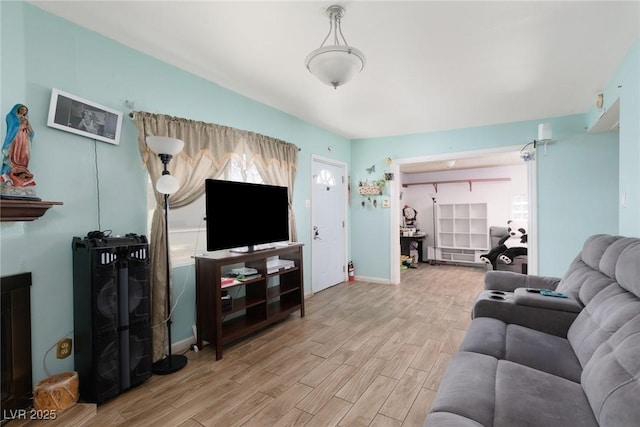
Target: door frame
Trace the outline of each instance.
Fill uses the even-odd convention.
[[[311,205],[309,233],[309,239],[311,246],[311,256],[310,260],[311,270],[311,296],[315,293],[313,286],[314,281],[313,250],[313,235],[314,213],[314,208],[315,204],[313,187],[314,183],[314,165],[316,162],[330,165],[341,169],[344,177],[343,196],[343,211],[344,225],[342,235],[343,248],[345,257],[343,261],[343,281],[348,281],[348,273],[347,268],[349,252],[348,251],[348,241],[347,241],[349,222],[348,214],[349,202],[349,192],[350,182],[348,172],[348,164],[340,161],[313,154],[311,157],[311,178],[310,183]]]
[[[390,205],[391,211],[389,227],[391,247],[390,272],[390,283],[399,286],[401,279],[401,272],[396,261],[400,259],[400,240],[398,236],[398,224],[400,224],[400,204],[399,195],[401,190],[400,181],[400,165],[423,162],[455,160],[464,158],[484,156],[497,153],[506,152],[521,151],[521,145],[515,145],[486,149],[452,153],[446,153],[393,160],[390,167],[395,179],[390,183]],[[532,160],[527,162],[529,215],[528,248],[528,274],[537,274],[538,268],[538,241],[537,218],[537,163],[534,155]]]

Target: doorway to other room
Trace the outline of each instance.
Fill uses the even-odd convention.
[[[461,153],[453,153],[393,160],[392,167],[395,177],[391,200],[391,282],[398,284],[401,278],[398,262],[401,258],[401,245],[397,230],[403,223],[402,211],[406,205],[417,211],[417,228],[427,235],[423,243],[423,261],[436,262],[440,261],[480,266],[479,254],[490,249],[489,227],[506,226],[507,221],[513,219],[528,221],[529,272],[533,273],[537,268],[536,195],[535,160],[524,161],[520,156],[520,145]],[[450,219],[442,219],[442,208],[460,212],[460,219],[452,214]],[[442,228],[456,223],[461,232]],[[484,221],[481,232],[474,230]],[[462,215],[465,207],[469,211],[467,215]]]

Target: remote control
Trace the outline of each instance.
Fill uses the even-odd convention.
[[[563,293],[553,291],[544,289],[540,291],[540,294],[544,296],[549,296],[563,298],[568,298],[568,295]]]

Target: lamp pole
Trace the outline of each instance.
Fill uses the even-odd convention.
[[[433,206],[433,241],[434,239],[433,248],[433,265],[437,265],[436,247],[437,247],[436,239],[437,237],[436,216],[436,200],[435,196],[432,196]]]

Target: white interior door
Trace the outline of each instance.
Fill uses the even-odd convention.
[[[346,277],[346,208],[346,166],[333,163],[314,157],[312,171],[312,289],[314,293],[345,281]]]

